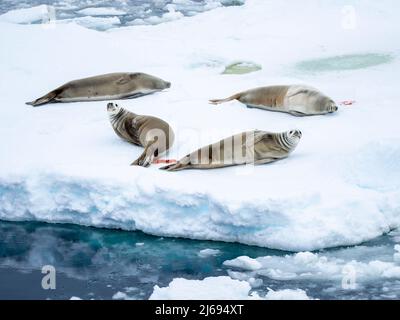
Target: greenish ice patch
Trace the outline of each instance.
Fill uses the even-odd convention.
[[[225,70],[221,73],[224,74],[244,74],[254,72],[262,69],[262,66],[258,64],[251,62],[239,61],[241,62],[236,62],[232,63],[225,67]]]
[[[344,55],[336,56],[320,59],[314,59],[302,61],[296,64],[295,68],[301,71],[312,72],[321,72],[338,71],[353,70],[362,69],[375,66],[389,63],[393,61],[394,57],[389,54],[384,54],[368,53],[366,54],[360,54]]]

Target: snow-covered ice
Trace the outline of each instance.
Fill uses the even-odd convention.
[[[48,15],[49,11],[49,6],[45,5],[41,5],[30,8],[12,10],[0,15],[0,22],[16,23],[21,24],[29,24],[35,22],[43,21]]]
[[[199,257],[203,258],[207,258],[207,257],[219,255],[221,253],[220,250],[214,249],[202,249],[204,250],[200,250],[200,252],[198,254]]]
[[[251,286],[245,281],[234,280],[226,276],[222,276],[220,277],[211,277],[200,280],[190,280],[179,278],[174,279],[167,287],[161,288],[155,285],[153,294],[150,296],[150,300],[234,300],[261,299],[257,294],[250,294]]]
[[[266,300],[310,300],[310,298],[304,290],[298,289],[289,289],[279,290],[275,291],[271,289],[271,291],[270,289],[265,297]]]
[[[224,264],[225,266],[237,268],[247,270],[254,271],[259,269],[262,267],[261,263],[256,260],[246,256],[241,256],[231,260],[225,261]]]
[[[126,293],[118,291],[118,292],[113,295],[112,298],[114,300],[131,300],[133,299],[126,294]]]
[[[89,8],[86,8],[78,11],[79,14],[91,16],[115,16],[124,15],[128,14],[125,11],[119,10],[115,8],[109,7],[93,7]]]
[[[89,28],[100,30],[106,30],[114,26],[120,25],[121,23],[120,19],[116,16],[110,17],[101,17],[83,16],[85,17],[81,17],[70,19],[58,20],[57,23],[73,23],[84,27]]]
[[[366,281],[372,278],[400,278],[400,266],[393,262],[374,260],[366,262],[361,262],[356,260],[348,261],[338,258],[331,258],[321,254],[314,254],[310,252],[301,252],[296,254],[283,257],[269,257],[257,258],[257,261],[263,266],[256,273],[263,275],[275,280],[306,279],[329,279],[334,280],[343,278],[343,273],[347,270],[353,270],[359,281]]]
[[[180,12],[175,10],[174,6],[169,6],[167,12],[163,13],[161,17],[157,16],[151,16],[147,18],[137,18],[129,24],[134,25],[144,25],[146,24],[151,25],[158,24],[166,22],[168,22],[180,19],[185,16]]]
[[[311,253],[313,252],[301,252],[293,254],[288,254],[284,256],[271,256],[259,257],[255,259],[247,258],[256,261],[260,266],[256,269],[249,268],[238,262],[244,258],[242,257],[224,262],[224,266],[229,267],[228,274],[233,278],[249,282],[249,278],[253,281],[265,278],[273,280],[290,282],[295,280],[298,285],[301,281],[326,282],[332,282],[336,288],[346,289],[346,285],[353,285],[352,289],[356,289],[361,286],[376,282],[383,283],[386,281],[395,281],[400,279],[400,265],[397,259],[398,251],[398,246],[396,245],[392,253],[386,248],[381,246],[365,247],[361,246],[329,252]]]
[[[400,140],[398,99],[400,34],[398,19],[400,6],[397,1],[298,1],[272,1],[250,0],[240,7],[222,7],[194,16],[152,26],[133,26],[100,33],[72,23],[51,26],[15,24],[3,17],[0,27],[0,133],[0,219],[75,223],[84,225],[142,231],[154,235],[228,241],[287,250],[301,251],[360,243],[388,232],[400,225]],[[169,158],[179,158],[199,147],[235,133],[250,129],[280,131],[296,128],[302,129],[303,137],[297,149],[288,159],[260,167],[237,167],[208,171],[162,172],[155,166],[148,169],[128,166],[143,150],[120,140],[111,129],[106,112],[106,102],[55,104],[32,109],[25,103],[72,79],[115,71],[140,71],[152,74],[172,82],[169,91],[119,103],[130,110],[163,118],[173,126],[177,138]],[[341,108],[336,115],[302,118],[247,108],[236,101],[217,107],[207,104],[208,99],[223,97],[245,89],[265,85],[302,83],[316,87],[337,101],[356,100],[356,105]],[[295,68],[299,62],[362,53],[389,54],[394,58],[388,63],[362,69],[317,73],[302,72]],[[262,65],[262,70],[244,75],[220,75],[231,61],[250,61]],[[397,273],[394,264],[376,266],[377,273],[389,276]],[[309,256],[328,267],[338,262]],[[342,11],[345,4],[354,7],[355,16]],[[293,271],[284,269],[281,274],[292,277]]]
[[[219,277],[211,277],[200,280],[190,280],[179,278],[173,280],[168,287],[161,288],[157,286],[154,287],[153,293],[150,297],[150,300],[249,300],[247,299],[256,300],[264,299],[267,300],[308,300],[310,299],[305,291],[300,289],[293,289],[275,290],[269,289],[265,297],[261,297],[256,293],[251,291],[250,284],[244,281],[235,280],[225,276],[221,276]]]

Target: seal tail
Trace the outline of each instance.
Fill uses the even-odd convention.
[[[53,101],[56,97],[58,93],[57,91],[51,91],[51,92],[31,102],[26,102],[27,105],[30,105],[34,107],[49,103],[49,102]]]
[[[209,104],[210,103],[215,105],[230,101],[237,99],[239,99],[241,97],[242,93],[238,93],[236,94],[224,99],[213,99],[209,100]]]

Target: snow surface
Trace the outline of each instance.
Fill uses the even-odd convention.
[[[154,26],[133,26],[100,33],[72,23],[51,26],[0,23],[0,143],[2,150],[0,161],[0,219],[74,223],[91,226],[137,230],[156,235],[227,241],[287,250],[302,251],[359,243],[379,236],[400,225],[400,139],[398,98],[400,34],[398,19],[400,6],[397,1],[291,1],[272,1],[250,0],[242,7],[218,8],[196,16]],[[148,169],[128,166],[143,150],[120,140],[111,129],[106,112],[106,102],[56,104],[33,108],[23,104],[72,79],[115,71],[143,71],[173,82],[169,91],[119,103],[130,110],[163,118],[171,124],[176,134],[176,141],[168,158],[179,158],[201,146],[248,129],[280,131],[296,128],[302,129],[303,137],[295,152],[289,158],[270,165],[237,167],[208,171],[163,172],[155,166]],[[302,118],[248,108],[235,101],[216,107],[208,104],[207,99],[224,97],[246,89],[264,85],[302,83],[316,87],[336,100],[357,100],[356,105],[342,108],[334,115]],[[395,58],[391,63],[360,70],[317,73],[300,72],[293,66],[304,60],[359,53],[391,54]],[[262,65],[263,70],[245,75],[220,75],[224,67],[233,61],[250,61]],[[344,5],[352,5],[356,13],[349,24]]]
[[[28,24],[41,21],[47,17],[49,13],[49,7],[46,5],[41,5],[30,8],[24,9],[20,9],[12,10],[0,15],[0,22],[4,22],[24,24]]]
[[[219,277],[209,277],[202,280],[189,280],[181,278],[176,278],[170,283],[168,287],[162,288],[156,285],[152,294],[149,299],[152,300],[249,300],[247,299],[256,300],[264,299],[267,300],[308,300],[310,299],[304,290],[298,289],[288,289],[273,291],[275,290],[270,289],[264,298],[260,297],[257,293],[250,293],[251,289],[250,285],[244,281],[235,280],[225,276],[221,276]]]

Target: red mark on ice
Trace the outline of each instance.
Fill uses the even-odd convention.
[[[349,106],[354,104],[357,102],[354,100],[347,100],[340,102],[340,106],[341,105]]]
[[[174,159],[156,159],[158,160],[154,160],[153,163],[154,164],[168,164],[175,163],[178,161]]]

